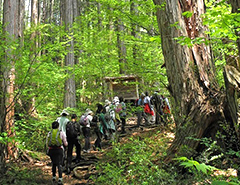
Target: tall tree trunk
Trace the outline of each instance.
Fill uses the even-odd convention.
[[[65,7],[64,16],[64,20],[66,28],[66,31],[71,39],[68,43],[69,45],[67,48],[68,52],[66,56],[65,57],[65,66],[70,67],[67,71],[68,76],[65,82],[65,90],[64,107],[69,107],[73,108],[76,107],[76,89],[75,84],[74,65],[74,45],[72,29],[73,19],[74,19],[73,12],[73,1],[65,0],[64,2],[65,4],[64,9]]]
[[[174,112],[174,116],[176,123],[176,136],[171,146],[168,151],[169,155],[168,156],[167,161],[177,153],[181,155],[191,155],[192,153],[187,154],[185,148],[186,147],[193,150],[199,149],[199,139],[205,136],[215,138],[215,134],[218,129],[220,124],[224,124],[228,121],[232,122],[231,117],[227,117],[231,120],[226,120],[225,116],[227,112],[225,95],[220,91],[215,78],[215,69],[211,57],[211,52],[209,47],[203,43],[195,44],[189,47],[185,45],[180,45],[175,38],[182,36],[192,39],[200,38],[208,40],[208,36],[205,35],[206,27],[202,25],[202,21],[201,16],[204,12],[204,0],[194,0],[190,1],[186,0],[153,0],[155,4],[160,6],[165,3],[164,7],[157,10],[157,19],[162,41],[162,48],[165,60],[167,75],[169,83],[169,87],[168,88],[174,100],[173,106]],[[183,17],[182,13],[187,11],[192,12],[193,13],[191,17]],[[175,27],[171,26],[177,23],[179,24]],[[188,139],[192,137],[197,139]]]
[[[130,14],[134,16],[136,16],[138,14],[137,10],[137,6],[133,0],[130,0],[131,3],[130,8]],[[137,26],[136,23],[132,21],[131,24],[131,35],[136,38],[137,38],[137,32],[136,34],[137,30]],[[132,49],[133,55],[133,59],[136,60],[137,58],[137,44],[134,44],[133,48]]]
[[[1,117],[0,115],[1,121],[1,132],[7,131],[9,139],[10,137],[11,139],[14,135],[13,127],[14,129],[14,93],[15,71],[15,62],[17,58],[12,49],[6,50],[5,62],[2,63],[1,70],[3,74],[3,78],[1,82],[1,91],[2,89],[1,96]],[[7,37],[6,42],[11,42],[15,43],[18,36],[19,26],[19,0],[5,0],[3,10],[4,14],[3,21],[3,27],[4,31],[8,36]],[[13,142],[7,144],[7,157],[16,157],[16,149]],[[1,144],[1,160],[5,155],[5,150],[3,145]],[[1,166],[2,162],[0,160]]]
[[[118,19],[116,27],[117,27],[117,42],[119,62],[119,69],[120,69],[119,73],[122,74],[126,74],[126,49],[125,42],[123,40],[124,26],[122,21],[120,20],[122,19]]]
[[[53,13],[54,7],[54,0],[44,0],[43,5],[43,19],[45,23],[52,23],[53,17],[53,15],[54,11]]]
[[[24,103],[23,102],[24,107],[23,107],[26,112],[27,113],[32,116],[35,111],[35,97],[29,96],[29,94],[25,95],[27,96],[23,96],[22,100]],[[39,55],[38,51],[39,45],[38,36],[38,32],[36,31],[34,31],[31,35],[32,46],[31,49],[30,61],[35,62],[36,56]],[[39,4],[38,0],[32,0],[31,3],[31,25],[34,29],[37,25],[39,20],[39,10],[38,6]],[[35,86],[37,85],[30,82],[26,82],[28,83],[24,86]]]

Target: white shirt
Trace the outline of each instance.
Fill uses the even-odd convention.
[[[66,127],[67,123],[69,120],[67,117],[63,116],[62,117],[58,117],[56,121],[60,122],[59,123],[59,130],[63,132],[64,132],[65,136],[66,134]]]
[[[91,115],[87,115],[87,123],[86,127],[89,127],[90,129],[90,124],[93,118],[93,116]]]

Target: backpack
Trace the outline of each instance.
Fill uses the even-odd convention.
[[[122,112],[122,103],[119,103],[116,108],[115,110],[118,114],[121,110]]]
[[[135,106],[138,107],[139,106],[138,103],[139,99],[136,99],[135,102]]]
[[[88,115],[83,114],[80,119],[80,125],[85,126],[88,124],[88,118],[87,117]]]
[[[60,133],[59,129],[53,129],[50,133],[49,131],[48,146],[51,147],[58,146],[59,148],[62,144],[62,141],[60,137]]]
[[[91,122],[91,126],[96,127],[98,126],[98,120],[99,120],[97,115],[94,115],[92,121]]]
[[[78,125],[77,124],[79,123],[75,122],[69,121],[66,126],[66,134],[68,138],[76,138],[78,135],[78,126],[77,128]]]

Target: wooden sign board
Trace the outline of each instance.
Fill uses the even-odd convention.
[[[122,97],[126,100],[128,101],[135,100],[138,98],[139,98],[138,87],[138,77],[134,76],[122,76],[120,77],[106,77],[104,78],[106,83],[107,83],[108,90],[110,91],[110,95],[113,99],[114,96]]]

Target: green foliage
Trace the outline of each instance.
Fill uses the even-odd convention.
[[[214,171],[218,171],[220,170],[215,167],[210,165],[206,165],[205,163],[200,163],[197,161],[184,157],[180,157],[175,159],[176,160],[180,163],[180,166],[182,166],[188,170],[188,171],[194,175],[192,177],[193,181],[202,183],[203,182],[207,179],[208,179],[208,182],[213,182],[210,184],[215,184],[219,185],[220,184],[224,185],[224,184],[228,185],[233,184],[231,185],[239,184],[240,182],[237,178],[233,177],[231,177],[229,178],[222,175],[216,176],[212,175],[214,174]]]
[[[186,11],[181,14],[186,17],[187,18],[188,18],[192,17],[193,13],[193,12]]]
[[[238,185],[239,183],[239,181],[235,179],[233,179],[235,180],[230,182],[226,181],[214,180],[212,183],[212,185]]]
[[[17,166],[13,163],[8,163],[7,166],[7,172],[8,173],[4,174],[3,178],[0,179],[0,183],[1,185],[18,184],[26,184],[37,185],[42,182],[41,181],[41,180],[38,182],[37,178],[41,179],[42,177],[42,172],[40,169],[38,170],[31,171],[31,174],[28,167],[24,166],[20,166],[22,167]]]
[[[206,8],[206,13],[204,16],[204,24],[208,26],[209,30],[206,34],[209,34],[211,39],[210,44],[212,49],[216,67],[217,77],[218,81],[221,86],[224,86],[224,81],[222,73],[223,66],[226,64],[227,56],[236,56],[238,55],[236,41],[237,37],[235,33],[239,27],[239,14],[235,14],[231,13],[231,7],[229,3],[227,1],[223,0],[216,3],[216,1],[212,0],[207,2],[206,1],[207,10]]]
[[[6,144],[7,143],[9,138],[8,138],[7,134],[8,135],[6,132],[2,132],[0,136],[0,143]]]
[[[114,145],[111,151],[107,153],[104,161],[98,164],[97,169],[103,173],[97,178],[96,183],[99,184],[152,184],[174,184],[175,182],[174,178],[177,174],[173,173],[169,173],[163,169],[153,162],[156,156],[152,153],[161,151],[165,146],[159,146],[159,143],[153,140],[153,136],[144,136],[141,138],[130,138],[131,142],[128,142],[122,145],[118,144]]]
[[[34,151],[43,151],[44,149],[45,140],[47,135],[47,132],[50,130],[52,121],[54,121],[54,119],[46,120],[40,120],[32,119],[32,118],[28,120],[24,119],[22,119],[16,122],[15,124],[16,138],[15,138],[18,143],[19,143],[18,147],[22,149],[26,149]]]
[[[193,174],[202,173],[206,175],[213,171],[214,170],[218,169],[212,166],[208,165],[207,165],[204,163],[200,163],[194,160],[190,160],[185,157],[181,157],[174,159],[177,160],[180,162],[180,166],[183,166],[189,170],[189,171],[195,173]]]

